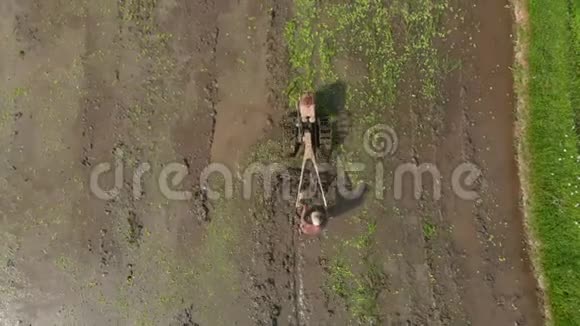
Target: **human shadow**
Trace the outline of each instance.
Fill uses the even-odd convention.
[[[333,149],[344,143],[352,127],[352,121],[350,112],[348,112],[346,106],[347,90],[347,86],[345,82],[339,81],[324,86],[317,90],[315,94],[315,99],[320,115],[329,117],[332,122],[333,140]],[[333,180],[331,187],[335,191],[333,203],[328,209],[329,215],[335,217],[341,216],[350,211],[360,206],[363,202],[368,189],[368,185],[359,185],[364,188],[360,195],[353,198],[344,198],[337,189],[336,181],[337,179],[336,167],[327,169],[326,173],[330,173],[333,175],[327,177]],[[353,185],[350,177],[345,172],[344,177],[344,185],[347,190],[351,191],[358,185]],[[337,160],[332,160],[335,164]],[[334,166],[333,162],[329,164]]]
[[[364,202],[369,189],[368,184],[362,184],[358,185],[350,185],[345,188],[350,193],[348,196],[344,196],[338,190],[335,186],[335,198],[332,205],[328,208],[329,217],[333,218],[342,217],[347,213],[354,210],[362,205]],[[348,183],[351,180],[346,176]]]

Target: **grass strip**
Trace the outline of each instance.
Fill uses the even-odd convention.
[[[526,178],[524,185],[528,194],[528,210],[532,232],[538,241],[539,264],[546,282],[546,291],[554,325],[580,325],[580,167],[578,145],[578,110],[580,90],[579,14],[580,0],[531,0],[527,3],[529,7],[529,29],[522,35],[528,54],[527,89],[527,108],[523,115],[525,127],[523,137]],[[522,71],[516,71],[516,77],[521,77]]]

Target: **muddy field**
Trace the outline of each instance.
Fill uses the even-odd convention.
[[[116,1],[0,0],[0,325],[543,325],[542,305],[528,257],[520,207],[521,198],[514,151],[513,39],[512,10],[508,1],[355,1],[341,7],[340,1],[278,0],[122,0]],[[241,179],[250,163],[295,163],[285,157],[284,118],[297,94],[310,88],[335,116],[338,138],[332,162],[363,162],[368,170],[348,175],[351,183],[367,183],[367,191],[360,200],[337,199],[323,236],[310,239],[297,233],[293,202],[255,190],[250,200],[242,199]],[[405,164],[425,164],[436,166],[441,178],[426,178],[422,194],[414,199],[411,178],[402,179],[403,198],[397,199],[396,169]],[[370,157],[364,153],[364,131],[378,124],[387,125],[399,141],[388,155]],[[199,177],[209,164],[230,171],[235,184],[232,198],[212,199],[210,192],[221,187],[221,179],[200,185]],[[471,163],[482,173],[469,188],[478,198],[461,199],[451,177],[461,163]],[[172,192],[190,190],[191,197],[174,198],[159,183],[170,164],[186,178],[169,186]],[[92,175],[108,167],[114,170],[103,173],[96,187]],[[434,184],[442,189],[440,198],[432,191]]]

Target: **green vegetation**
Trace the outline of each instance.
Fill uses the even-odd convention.
[[[429,222],[424,222],[423,225],[423,234],[426,240],[430,240],[434,238],[437,234],[437,229],[435,225]]]
[[[432,45],[434,40],[442,35],[437,29],[440,14],[448,7],[445,1],[420,0],[406,1],[395,1],[387,9],[382,1],[374,0],[357,1],[339,4],[332,4],[326,1],[318,2],[311,0],[295,0],[296,12],[294,20],[288,23],[286,35],[290,52],[290,62],[294,72],[294,78],[290,84],[289,91],[291,101],[296,101],[302,92],[319,88],[339,80],[347,81],[349,85],[347,96],[347,108],[358,117],[361,126],[366,127],[379,122],[385,109],[392,109],[397,101],[401,81],[408,82],[410,89],[425,100],[434,100],[437,96],[436,88],[441,67],[436,50]],[[404,81],[403,76],[407,71],[414,81]]]
[[[330,292],[343,299],[354,320],[360,324],[365,325],[377,325],[381,322],[377,300],[378,296],[384,288],[385,284],[385,277],[376,261],[372,259],[373,247],[373,240],[376,230],[376,222],[370,221],[360,235],[351,240],[341,242],[339,254],[331,260],[329,268],[327,283],[327,287]],[[351,259],[353,249],[359,258],[355,260]]]
[[[520,33],[521,40],[528,48],[529,71],[518,71],[520,95],[527,99],[524,115],[526,124],[524,143],[525,166],[529,172],[525,186],[529,192],[529,211],[532,230],[539,241],[539,261],[546,279],[548,299],[554,323],[558,325],[580,325],[580,208],[580,182],[579,141],[577,128],[580,101],[580,0],[530,0],[529,5],[530,30]],[[527,82],[527,89],[522,87],[521,81]]]
[[[438,83],[443,73],[443,65],[433,44],[436,39],[443,36],[438,29],[439,19],[448,6],[445,0],[394,0],[387,7],[382,0],[333,1],[295,0],[295,18],[288,23],[285,35],[288,45],[293,76],[288,89],[292,108],[303,92],[315,90],[321,92],[332,91],[319,103],[322,110],[335,115],[340,108],[327,105],[333,101],[344,102],[344,109],[352,118],[352,127],[349,135],[335,152],[348,162],[354,158],[360,162],[372,164],[374,159],[366,154],[362,145],[364,132],[374,125],[385,122],[389,114],[403,101],[423,103],[438,99]],[[376,218],[364,213],[360,220],[360,235],[342,244],[351,254],[347,255],[341,250],[331,261],[328,278],[330,294],[342,298],[355,322],[366,325],[380,324],[381,320],[377,312],[379,292],[383,289],[377,285],[381,271],[373,258]],[[360,181],[372,186],[373,178],[370,173],[348,176],[355,182]],[[365,205],[365,211],[383,210],[378,202],[368,201]],[[333,91],[331,85],[345,84]]]

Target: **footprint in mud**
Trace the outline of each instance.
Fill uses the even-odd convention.
[[[128,283],[132,283],[134,279],[134,265],[132,264],[127,264],[127,267],[129,271],[128,273],[127,280]]]
[[[130,211],[129,214],[128,221],[130,229],[129,230],[129,243],[132,244],[138,245],[140,241],[142,235],[143,225],[139,220],[137,215],[135,211]]]
[[[173,326],[200,326],[200,324],[193,321],[193,305],[191,305],[183,310],[183,311],[179,313],[175,319],[176,320],[169,325]]]
[[[100,268],[102,271],[102,275],[104,276],[108,274],[108,270],[109,263],[113,256],[111,252],[107,247],[106,242],[106,237],[108,232],[107,229],[101,229],[100,232],[100,243],[99,247],[100,263]],[[89,251],[93,252],[92,251],[92,243],[89,242]]]

